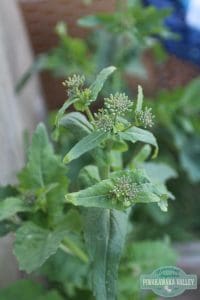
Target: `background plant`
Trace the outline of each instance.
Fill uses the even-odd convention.
[[[87,81],[92,82],[92,74],[99,72],[101,69],[110,65],[114,65],[118,68],[118,72],[108,82],[104,90],[108,89],[129,90],[127,83],[126,76],[135,75],[143,78],[147,78],[146,70],[142,61],[142,57],[145,50],[152,49],[158,61],[165,59],[166,55],[158,38],[163,38],[172,37],[172,33],[164,26],[164,19],[169,13],[168,9],[157,10],[154,6],[145,7],[141,0],[127,1],[116,0],[115,8],[112,13],[105,12],[91,15],[81,18],[77,21],[77,25],[90,30],[87,38],[83,39],[71,37],[68,33],[66,23],[60,22],[56,27],[56,31],[59,40],[58,45],[47,53],[39,56],[31,68],[24,76],[17,86],[18,91],[33,73],[44,70],[50,71],[54,76],[63,78],[76,72],[80,73],[87,74]]]
[[[200,170],[199,166],[200,152],[200,133],[199,120],[200,108],[198,99],[200,94],[199,89],[200,83],[199,78],[193,80],[183,88],[178,88],[172,91],[159,91],[157,96],[153,99],[149,99],[155,112],[157,123],[154,129],[160,145],[160,160],[167,162],[177,170],[179,176],[176,180],[170,181],[170,189],[178,200],[174,202],[170,209],[171,215],[161,218],[157,211],[148,207],[146,220],[142,226],[142,222],[137,223],[140,228],[138,235],[142,238],[146,238],[146,225],[152,222],[152,226],[156,228],[153,224],[159,224],[159,230],[150,232],[153,238],[161,236],[163,231],[167,230],[171,237],[176,240],[194,239],[199,238],[199,220],[198,215],[199,207],[197,197],[199,190]],[[136,212],[136,219],[140,220],[144,220],[144,210],[141,212]],[[142,212],[142,218],[140,215]]]

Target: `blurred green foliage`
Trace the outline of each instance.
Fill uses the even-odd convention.
[[[90,30],[86,39],[73,38],[68,34],[67,25],[61,22],[56,26],[56,31],[58,38],[58,45],[47,53],[40,55],[20,81],[17,86],[17,92],[21,89],[30,77],[36,72],[46,70],[51,72],[54,76],[63,78],[75,73],[87,74],[87,79],[90,83],[92,79],[91,75],[110,65],[116,66],[118,70],[114,75],[107,85],[107,90],[123,90],[128,89],[126,78],[127,75],[136,75],[143,78],[147,78],[146,70],[142,60],[142,55],[146,49],[152,49],[158,60],[163,60],[166,56],[158,37],[168,38],[173,36],[164,25],[164,18],[171,12],[167,9],[157,10],[154,6],[144,7],[141,0],[137,0],[125,2],[116,0],[115,10],[111,13],[106,12],[91,15],[80,18],[77,22],[79,26]]]
[[[199,209],[198,197],[200,189],[200,100],[200,79],[196,78],[184,87],[169,91],[165,90],[159,91],[157,96],[153,99],[149,99],[153,108],[156,117],[157,123],[154,130],[159,142],[160,148],[160,160],[171,165],[177,171],[178,177],[174,180],[168,181],[168,187],[176,197],[176,201],[170,204],[169,212],[167,216],[157,213],[157,209],[152,205],[145,209],[146,220],[141,222],[144,218],[144,210],[141,215],[140,208],[136,209],[135,216],[137,236],[145,238],[149,236],[146,232],[146,228],[150,223],[152,227],[150,234],[152,238],[163,236],[163,232],[167,231],[173,240],[188,240],[199,238],[199,232],[200,224],[198,215]],[[159,224],[158,228],[154,224]],[[158,172],[159,176],[162,174]]]

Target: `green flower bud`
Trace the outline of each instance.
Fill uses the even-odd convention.
[[[114,121],[112,117],[110,116],[106,110],[102,109],[98,111],[100,112],[94,114],[95,120],[93,123],[97,131],[110,132],[114,131],[113,130],[114,125]]]
[[[105,106],[109,111],[111,113],[114,115],[118,116],[122,116],[129,111],[130,111],[132,106],[133,106],[133,102],[124,94],[126,93],[116,93],[115,95],[111,94],[109,98],[105,98],[104,100],[105,102]]]
[[[73,74],[75,75],[73,75],[63,82],[63,84],[66,88],[67,86],[67,91],[69,96],[71,96],[77,93],[83,86],[85,82],[85,78],[84,76]]]
[[[150,128],[153,127],[154,123],[154,119],[155,117],[152,113],[152,108],[150,108],[144,107],[146,108],[142,111],[137,112],[136,115],[137,119],[145,128],[150,127]]]
[[[121,177],[116,179],[114,183],[114,186],[110,193],[113,200],[114,201],[118,203],[124,205],[122,206],[127,207],[134,203],[134,200],[137,195],[140,191],[140,185],[133,181],[134,180],[127,175],[125,175]]]

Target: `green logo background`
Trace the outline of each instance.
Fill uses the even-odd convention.
[[[151,274],[147,274],[141,275],[140,280],[140,288],[142,289],[146,289],[151,290],[156,294],[163,297],[173,297],[177,296],[181,294],[186,290],[195,289],[197,289],[197,277],[198,276],[189,274],[191,275],[186,274],[183,270],[177,267],[173,266],[166,266],[155,270]]]

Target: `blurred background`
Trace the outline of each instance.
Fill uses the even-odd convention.
[[[51,126],[51,119],[55,112],[64,102],[67,96],[61,82],[73,73],[85,74],[89,84],[102,68],[114,64],[118,69],[112,80],[106,85],[105,94],[116,90],[126,91],[133,100],[137,93],[137,86],[142,84],[146,100],[150,102],[156,117],[156,123],[153,129],[160,146],[159,165],[147,164],[148,171],[156,177],[162,177],[173,196],[166,214],[153,205],[135,207],[132,214],[133,230],[130,235],[134,242],[133,247],[129,249],[122,260],[123,264],[120,270],[120,281],[121,299],[156,299],[155,295],[141,296],[138,285],[132,283],[138,280],[140,273],[150,272],[157,267],[171,263],[180,266],[185,272],[200,275],[200,61],[200,1],[196,0],[129,0],[125,1],[115,0],[1,0],[0,7],[0,161],[0,185],[16,182],[15,174],[24,164],[24,133],[31,134],[38,122],[42,120]],[[53,261],[39,274],[40,282],[45,282],[46,287],[52,286],[62,291],[65,299],[91,299],[87,294],[82,267],[69,259],[63,272],[67,282],[63,282]],[[12,236],[5,235],[0,242],[0,300],[15,300],[8,290],[14,286],[15,291],[13,295],[19,295],[17,289],[23,289],[23,285],[15,283],[27,276],[19,271],[11,250]],[[175,299],[199,299],[200,291],[187,291]],[[74,268],[82,270],[74,277]],[[33,290],[32,286],[26,286],[24,290]],[[60,269],[62,264],[60,259]]]

